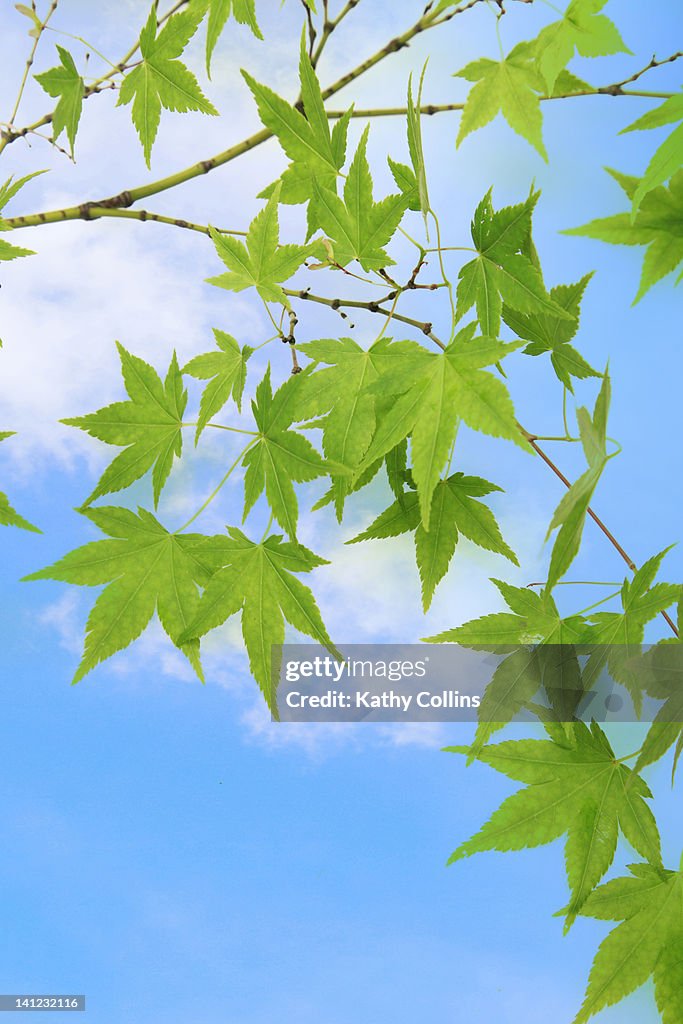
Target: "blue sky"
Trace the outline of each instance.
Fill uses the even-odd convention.
[[[438,750],[467,736],[465,727],[279,727],[270,723],[248,674],[234,622],[207,644],[208,684],[202,689],[154,628],[129,651],[70,688],[91,595],[53,584],[21,585],[16,580],[96,534],[75,512],[109,454],[57,421],[122,397],[114,339],[164,369],[175,346],[181,359],[209,348],[212,325],[254,345],[269,336],[267,321],[248,297],[227,295],[202,284],[218,267],[207,240],[150,224],[66,224],[21,236],[40,255],[2,268],[2,428],[21,432],[1,453],[3,489],[46,531],[43,536],[4,533],[2,773],[4,930],[0,990],[85,991],[95,1024],[143,1019],[147,1024],[262,1024],[277,1017],[306,1024],[440,1019],[505,1024],[571,1020],[604,925],[581,920],[566,939],[552,913],[566,901],[561,845],[512,856],[488,855],[445,869],[446,858],[514,787],[491,772]],[[625,449],[611,464],[595,504],[638,562],[679,538],[682,463],[670,438],[678,425],[680,296],[667,281],[633,309],[642,253],[559,236],[557,231],[624,208],[620,192],[601,166],[639,173],[656,138],[616,134],[651,103],[607,97],[545,105],[548,166],[500,121],[455,149],[457,114],[424,121],[431,196],[454,244],[466,244],[471,210],[493,183],[498,204],[521,200],[533,180],[542,190],[536,235],[549,285],[572,281],[595,268],[577,344],[598,368],[609,362],[615,388],[611,431]],[[523,563],[518,572],[464,545],[424,624],[410,544],[343,547],[387,497],[378,484],[355,502],[341,532],[326,515],[303,525],[302,539],[335,562],[313,584],[326,620],[339,642],[410,641],[498,607],[491,574],[523,583],[542,578],[548,555],[542,539],[560,491],[542,465],[507,445],[467,435],[458,468],[485,472],[509,492],[497,505],[505,533]],[[2,176],[49,166],[12,211],[47,209],[151,180],[219,150],[256,129],[255,110],[237,70],[242,63],[285,95],[294,95],[298,4],[263,16],[266,46],[234,28],[223,38],[208,91],[225,118],[165,116],[149,174],[128,117],[107,94],[87,103],[74,166],[37,141],[7,148]],[[437,102],[464,99],[467,84],[450,76],[470,59],[498,52],[493,17],[484,7],[388,61],[334,103],[393,104],[430,53],[425,99]],[[271,142],[238,163],[149,201],[150,209],[241,228],[259,207],[253,196],[283,165]],[[624,0],[612,0],[610,10],[637,57],[574,65],[590,81],[612,81],[677,48],[683,18],[675,0],[653,5],[646,19]],[[332,43],[320,70],[325,83],[383,42],[388,24],[410,24],[420,3],[364,1]],[[54,24],[91,40],[113,58],[125,50],[145,16],[145,3],[71,0]],[[202,454],[188,458],[168,489],[159,515],[171,527],[185,521],[222,472],[226,449],[209,438]],[[509,379],[521,418],[538,433],[557,433],[561,395],[545,367],[520,358]],[[26,45],[23,20],[9,7],[0,14],[1,95],[12,96]],[[668,863],[678,864],[683,833],[664,764],[651,772]],[[573,578],[623,579],[622,565],[598,533],[590,529]],[[553,12],[511,4],[503,28],[505,47],[534,34]],[[648,989],[598,1019],[603,1024],[656,1024],[654,1004]],[[405,161],[404,128],[389,118],[372,129],[371,150],[378,168],[387,152]],[[239,484],[200,523],[207,533],[239,520]],[[302,338],[339,333],[337,317],[305,308]],[[652,74],[650,89],[676,89],[682,76],[678,65]],[[638,748],[638,727],[622,727],[614,739],[621,752]],[[27,93],[24,118],[45,112],[38,88]],[[667,557],[668,579],[682,578],[683,557],[677,548]],[[295,239],[301,211],[283,214],[283,234]],[[555,454],[569,473],[581,468],[564,447]],[[132,491],[131,501],[149,501],[147,482]],[[446,316],[415,299],[416,315]],[[357,337],[370,341],[372,327],[358,320]],[[391,188],[389,175],[378,171],[377,191]],[[52,64],[49,45],[38,67]]]

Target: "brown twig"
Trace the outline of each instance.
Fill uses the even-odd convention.
[[[608,93],[611,95],[624,95],[623,87],[637,81],[649,71],[675,62],[683,57],[683,51],[680,51],[662,60],[658,60],[654,54],[648,65],[643,68],[628,78],[611,86],[605,87],[599,91]]]

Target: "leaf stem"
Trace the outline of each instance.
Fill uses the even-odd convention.
[[[271,511],[269,520],[259,543],[263,544],[269,533],[271,528],[274,521],[274,513]]]
[[[596,581],[576,580],[574,581],[560,581],[554,585],[557,586],[602,586],[619,587],[622,585],[615,581]],[[545,587],[547,581],[537,582],[527,584],[527,588]]]
[[[419,250],[421,255],[428,251],[432,251],[426,249],[418,242],[400,225],[398,229],[401,234]]]
[[[615,764],[620,764],[633,759],[639,756],[642,752],[644,748],[644,744],[643,746],[633,753],[629,755],[624,756],[615,760]]]
[[[185,524],[175,531],[175,533],[180,533],[185,531],[205,510],[216,498],[232,474],[246,454],[253,446],[255,442],[250,442],[239,454],[217,486],[197,511]]]
[[[431,215],[434,221],[437,237],[437,247],[438,259],[443,281],[448,288],[449,300],[451,312],[451,329],[450,338],[453,339],[455,333],[456,315],[456,310],[452,285],[446,273],[445,265],[443,257],[443,251],[440,224],[438,217],[434,211],[430,209]]]
[[[106,64],[118,72],[118,67],[94,46],[82,37],[63,30],[52,28],[47,30],[63,37],[69,38],[80,43],[102,60]]]
[[[205,428],[212,428],[256,437],[259,436],[257,432],[214,423],[207,423]],[[185,422],[180,425],[184,428],[194,428],[198,427],[198,423],[185,423]]]

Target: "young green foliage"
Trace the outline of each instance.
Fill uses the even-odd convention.
[[[632,198],[634,217],[646,195],[658,186],[662,185],[683,167],[683,123],[679,123],[673,131],[657,149],[650,162],[643,177],[636,188]],[[683,122],[683,92],[667,99],[658,107],[642,116],[623,131],[627,132],[656,129],[677,122]]]
[[[308,203],[313,195],[314,179],[323,187],[336,191],[336,179],[345,162],[348,126],[350,111],[336,123],[331,132],[319,83],[306,49],[305,39],[302,34],[300,53],[300,82],[303,113],[244,71],[243,75],[256,101],[260,118],[265,127],[273,132],[291,163],[281,177],[280,201],[286,204]],[[317,225],[309,214],[309,233],[313,232]],[[272,186],[261,195],[269,196],[272,192]]]
[[[571,0],[562,19],[544,28],[535,41],[538,55],[538,63],[549,93],[552,92],[560,73],[574,57],[576,50],[581,56],[592,58],[620,53],[631,53],[624,43],[618,28],[608,17],[600,13],[609,0]]]
[[[279,185],[264,207],[251,223],[246,239],[246,245],[236,238],[212,229],[211,234],[218,255],[228,268],[228,272],[208,279],[208,283],[232,291],[238,292],[254,286],[264,302],[278,302],[289,308],[289,301],[281,287],[282,283],[292,277],[311,253],[317,251],[314,246],[280,245],[278,211],[280,192]]]
[[[469,93],[462,116],[457,141],[458,147],[468,135],[490,123],[500,111],[512,129],[528,141],[547,162],[548,158],[542,135],[542,115],[540,107],[540,96],[545,90],[545,83],[536,63],[534,45],[523,41],[515,47],[506,58],[498,62],[487,58],[482,58],[467,65],[454,75],[475,84]]]
[[[222,537],[169,533],[152,514],[140,508],[136,514],[126,508],[100,507],[82,512],[110,539],[92,542],[73,551],[51,566],[25,577],[26,580],[57,580],[83,586],[107,585],[98,597],[88,618],[84,654],[73,681],[78,682],[99,663],[127,647],[144,632],[156,610],[163,628],[173,642],[186,656],[202,680],[198,641],[193,638],[181,640],[181,635],[196,615],[199,604],[199,587],[207,584],[212,574],[222,563]]]
[[[188,402],[175,352],[163,383],[153,367],[117,343],[124,382],[130,401],[113,403],[89,415],[65,419],[63,423],[80,429],[106,443],[126,447],[109,466],[84,504],[85,507],[100,496],[126,488],[154,467],[152,477],[155,509],[172,467],[174,459],[182,454],[182,417]]]
[[[196,31],[203,16],[201,9],[193,6],[170,17],[161,30],[157,30],[157,12],[155,4],[141,33],[139,42],[142,62],[126,74],[120,89],[118,105],[126,105],[132,102],[132,118],[143,148],[146,164],[150,166],[151,152],[159,127],[162,108],[172,111],[183,112],[196,111],[217,116],[217,110],[204,95],[193,73],[178,59]]]
[[[621,922],[600,945],[591,970],[584,1002],[573,1023],[584,1024],[602,1010],[619,1002],[638,989],[650,978],[654,978],[656,1002],[664,1024],[679,1024],[683,1010],[683,974],[681,968],[683,961],[683,874],[665,869],[657,864],[630,864],[631,875],[614,879],[599,887],[588,898],[580,911],[583,916],[604,920]]]
[[[585,676],[589,684],[597,680],[606,664],[612,678],[625,686],[629,691],[637,713],[641,714],[644,687],[642,649],[647,624],[678,601],[681,594],[681,586],[667,583],[654,583],[663,559],[669,548],[648,560],[636,571],[632,579],[625,579],[620,594],[622,612],[593,612],[581,632],[581,642],[593,648],[585,668]]]
[[[532,192],[524,203],[496,211],[492,203],[490,190],[477,207],[471,226],[471,234],[477,254],[475,258],[461,268],[457,289],[457,317],[459,321],[474,305],[483,334],[494,339],[499,335],[503,304],[519,313],[545,316],[573,323],[577,318],[547,294],[531,238],[532,217],[540,193]]]
[[[475,499],[502,489],[484,479],[457,473],[438,483],[433,493],[429,531],[421,522],[419,498],[414,490],[403,493],[362,532],[347,543],[351,543],[397,536],[414,531],[417,566],[421,578],[423,606],[425,613],[430,606],[437,586],[445,575],[454,554],[460,533],[481,548],[503,555],[515,564],[519,564],[515,554],[502,537],[497,521],[488,506]]]
[[[31,38],[38,38],[43,29],[42,23],[35,10],[27,5],[22,3],[15,4],[15,9],[21,14],[29,19],[32,23],[32,27],[28,33]]]
[[[661,865],[660,841],[656,822],[646,801],[653,796],[643,780],[625,765],[618,761],[602,729],[594,722],[590,728],[576,721],[560,739],[507,741],[480,749],[476,757],[511,778],[528,786],[507,799],[475,836],[460,845],[450,858],[449,863],[482,851],[508,851],[541,846],[567,834],[565,857],[571,899],[566,911],[566,930],[570,927],[593,890],[612,864],[620,830],[635,850],[657,867]],[[468,753],[468,748],[448,748],[458,753]]]
[[[329,649],[335,657],[342,657],[332,645],[311,590],[292,574],[310,571],[328,563],[300,544],[282,540],[282,536],[271,536],[259,543],[254,543],[236,528],[229,527],[222,548],[222,567],[211,579],[204,592],[193,617],[180,639],[181,644],[194,641],[241,611],[243,636],[249,657],[250,667],[272,712],[276,715],[276,681],[272,673],[272,646],[285,642],[285,619],[297,630]]]
[[[572,316],[570,321],[550,313],[521,313],[507,305],[503,305],[502,318],[519,338],[529,342],[524,350],[524,355],[535,356],[550,352],[552,366],[558,379],[570,392],[574,391],[572,378],[584,379],[601,376],[570,343],[579,329],[581,304],[586,287],[592,276],[588,274],[574,285],[560,285],[551,289],[549,295],[552,301]]]
[[[61,65],[35,76],[36,80],[51,97],[58,98],[58,102],[52,117],[53,137],[56,141],[65,129],[73,156],[75,141],[81,117],[85,84],[70,53],[64,47],[57,45]]]
[[[527,588],[520,588],[496,579],[491,580],[501,593],[510,611],[489,614],[425,639],[433,643],[450,642],[500,653],[502,648],[513,649],[517,647],[542,643],[556,645],[577,643],[585,620],[578,615],[563,620],[549,590],[543,590],[539,595]]]
[[[218,329],[213,329],[217,350],[195,356],[182,368],[182,373],[198,379],[210,381],[203,390],[200,406],[195,443],[211,419],[218,414],[232,396],[240,412],[247,371],[247,362],[253,351],[251,347],[245,346],[241,349],[233,337]]]
[[[669,189],[662,186],[651,189],[640,201],[635,217],[625,213],[595,220],[582,227],[566,230],[564,234],[589,237],[612,244],[647,246],[639,288],[634,305],[657,283],[678,268],[683,260],[683,169],[672,176]],[[639,179],[608,169],[610,173],[624,190],[629,199],[634,200],[639,189]],[[683,270],[677,279],[676,285],[683,279]]]
[[[425,74],[427,66],[425,62],[420,78],[416,102],[413,98],[412,87],[412,74],[409,80],[407,104],[407,126],[409,150],[417,187],[419,206],[425,220],[425,226],[430,208],[425,161],[422,138],[421,113],[422,96]]]
[[[262,40],[263,36],[259,27],[256,15],[255,0],[198,0],[208,11],[206,46],[206,68],[210,78],[212,57],[217,44],[231,15],[240,24],[247,25],[258,39]]]
[[[349,170],[344,189],[344,202],[315,176],[313,182],[313,192],[316,223],[328,236],[332,243],[335,263],[344,266],[356,259],[365,271],[379,270],[394,263],[384,249],[395,233],[408,206],[404,195],[390,195],[376,203],[373,198],[373,183],[367,157],[368,125],[364,132]]]
[[[665,640],[655,645],[644,653],[637,662],[640,683],[650,696],[663,702],[652,723],[638,758],[636,766],[637,770],[662,759],[672,745],[676,742],[672,772],[672,785],[674,780],[680,756],[683,751],[683,660],[680,640]],[[679,612],[683,603],[683,592],[679,601]],[[679,630],[681,618],[679,613]]]
[[[548,536],[559,526],[558,533],[553,547],[548,575],[547,586],[550,591],[567,571],[578,553],[589,504],[608,461],[606,428],[611,396],[611,384],[609,375],[606,371],[595,406],[593,418],[584,407],[577,409],[577,418],[581,440],[588,465],[588,469],[568,490],[563,496],[555,511],[548,529]]]
[[[297,418],[322,417],[318,422],[323,432],[322,443],[326,458],[353,471],[357,471],[372,440],[377,422],[377,397],[368,389],[379,377],[389,342],[383,338],[366,351],[350,338],[318,339],[297,346],[298,350],[322,367],[302,375],[298,387]],[[331,497],[334,501],[338,520],[342,518],[345,501],[353,486],[349,475],[333,476]]]
[[[409,209],[416,212],[421,212],[421,202],[417,178],[413,169],[407,165],[396,161],[388,157],[388,164],[396,184],[400,191],[404,196],[408,210]]]
[[[323,458],[305,437],[289,428],[296,413],[293,402],[296,396],[297,377],[291,378],[273,396],[269,368],[256,390],[256,398],[251,407],[260,433],[245,455],[243,464],[246,468],[245,485],[244,520],[264,489],[274,517],[293,541],[295,540],[298,517],[298,504],[293,483],[309,481],[327,473],[329,469]]]
[[[402,349],[397,347],[380,378],[372,387],[373,393],[394,399],[387,407],[360,467],[361,472],[376,460],[383,457],[406,437],[412,436],[412,472],[417,488],[424,527],[429,530],[433,494],[447,462],[460,420],[480,432],[510,440],[528,450],[527,445],[517,425],[511,398],[503,382],[484,368],[498,363],[518,347],[487,338],[474,338],[476,327],[472,324],[460,332],[442,354],[433,354],[417,346]]]

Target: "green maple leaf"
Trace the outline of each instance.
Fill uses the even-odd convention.
[[[208,279],[208,283],[232,291],[238,292],[254,286],[264,302],[278,302],[289,308],[289,301],[280,285],[293,276],[308,256],[317,249],[313,246],[279,245],[279,231],[278,208],[280,190],[278,186],[264,207],[251,223],[246,239],[246,245],[236,238],[211,230],[211,234],[217,253],[228,268],[228,273]]]
[[[683,260],[683,170],[672,176],[669,188],[661,187],[654,188],[645,195],[634,218],[628,213],[598,219],[578,228],[564,230],[564,234],[588,237],[613,244],[647,246],[639,290],[633,304],[638,302],[656,283],[678,268]],[[621,186],[632,201],[638,191],[639,179],[608,169],[610,173]],[[676,280],[677,285],[683,278],[683,271]]]
[[[281,202],[288,204],[306,203],[313,197],[313,179],[332,190],[336,190],[336,179],[345,162],[350,110],[337,122],[331,132],[320,86],[306,49],[305,41],[302,34],[300,57],[300,82],[303,113],[276,94],[273,90],[255,81],[246,71],[242,73],[256,101],[261,121],[278,139],[291,164],[281,177]],[[313,212],[309,207],[309,234],[318,226],[314,222]],[[272,193],[273,185],[260,195],[268,196]]]
[[[294,415],[293,404],[298,382],[296,377],[287,382],[273,396],[269,368],[256,390],[256,400],[251,403],[259,434],[245,455],[242,465],[246,466],[244,519],[265,488],[266,496],[275,518],[291,538],[295,540],[298,517],[298,504],[293,483],[310,481],[330,471],[326,462],[305,437],[289,428]]]
[[[24,529],[32,532],[41,533],[41,531],[22,516],[13,508],[6,494],[0,491],[0,526],[12,526]],[[14,435],[14,432],[5,432],[0,432],[0,442],[1,442]]]
[[[52,117],[53,137],[56,141],[65,129],[67,134],[73,156],[75,140],[81,116],[85,85],[71,54],[61,46],[57,45],[61,65],[35,76],[36,80],[51,97],[58,98],[58,102]]]
[[[518,565],[517,557],[503,538],[495,518],[488,506],[475,499],[502,489],[478,477],[471,477],[456,473],[437,484],[432,499],[429,531],[421,521],[419,500],[416,492],[401,493],[400,497],[374,520],[367,529],[347,543],[394,537],[414,531],[417,566],[421,578],[423,606],[425,613],[430,606],[437,586],[445,575],[454,554],[460,534],[482,548],[502,555]]]
[[[592,368],[570,343],[577,333],[579,326],[581,301],[592,274],[588,274],[575,284],[556,286],[549,293],[551,300],[572,316],[572,320],[566,320],[553,314],[545,313],[524,314],[507,306],[503,306],[502,317],[506,324],[521,338],[529,342],[523,353],[533,357],[548,352],[557,377],[568,390],[573,393],[572,378],[601,377],[600,373]]]
[[[419,192],[418,180],[413,169],[407,165],[387,157],[390,170],[398,188],[404,196],[408,210],[409,209],[416,212],[421,212],[421,202]]]
[[[681,585],[665,583],[653,584],[669,548],[646,561],[636,572],[631,580],[625,579],[620,593],[622,612],[594,612],[581,632],[580,643],[593,646],[585,671],[585,676],[589,684],[599,679],[605,665],[613,678],[628,688],[638,714],[641,710],[644,685],[643,661],[640,657],[647,624],[680,599]]]
[[[429,531],[432,497],[448,458],[459,421],[463,421],[473,429],[510,440],[528,451],[528,446],[517,426],[512,401],[505,385],[484,367],[500,363],[516,346],[486,338],[474,338],[475,326],[471,325],[458,334],[441,355],[435,355],[417,346],[403,352],[398,348],[372,391],[387,396],[398,395],[381,418],[371,444],[361,464],[361,470],[385,455],[407,436],[412,436],[412,472],[417,488],[424,527]]]
[[[202,679],[198,642],[193,639],[181,642],[180,637],[196,614],[199,604],[199,587],[207,584],[212,574],[221,564],[223,538],[169,533],[150,512],[140,508],[137,514],[125,508],[102,507],[89,509],[83,512],[109,539],[92,542],[71,552],[53,565],[27,576],[26,580],[57,580],[73,584],[89,586],[107,585],[97,598],[87,621],[84,653],[74,678],[75,684],[101,662],[130,645],[145,630],[156,610],[162,626],[175,645],[187,656],[198,675]]]
[[[552,589],[567,571],[579,551],[585,520],[593,494],[608,462],[613,456],[607,456],[607,419],[611,396],[611,384],[609,375],[606,371],[595,406],[593,418],[584,407],[577,409],[577,418],[582,444],[589,468],[565,493],[555,511],[548,529],[548,536],[559,527],[552,551],[547,583],[548,589]]]
[[[152,476],[155,507],[172,468],[174,457],[180,457],[182,449],[182,418],[187,402],[187,394],[183,388],[182,376],[174,353],[166,378],[163,382],[152,367],[117,343],[125,386],[130,400],[112,404],[88,415],[65,419],[63,423],[83,430],[105,443],[126,447],[108,467],[92,493],[84,504],[88,505],[98,497],[126,488],[154,467]]]
[[[542,136],[542,115],[540,105],[540,94],[545,93],[545,82],[536,65],[534,45],[524,42],[517,45],[504,60],[497,62],[487,58],[482,58],[468,65],[455,74],[475,84],[469,93],[462,116],[457,141],[458,147],[468,135],[489,123],[501,112],[512,129],[528,141],[547,162],[547,155]]]
[[[208,8],[209,15],[207,26],[206,53],[206,68],[210,78],[211,61],[216,46],[231,14],[238,23],[248,26],[256,37],[262,41],[263,37],[256,17],[255,0],[200,0],[204,9]]]
[[[344,266],[356,258],[365,271],[378,270],[394,263],[384,249],[395,233],[408,206],[404,195],[391,195],[378,202],[374,202],[372,178],[367,158],[368,125],[364,132],[349,170],[345,184],[343,201],[320,181],[314,177],[313,190],[317,223],[332,241],[335,262]]]
[[[460,319],[475,305],[483,334],[495,338],[499,334],[503,302],[510,308],[524,314],[543,315],[573,323],[576,318],[549,296],[545,288],[531,239],[532,215],[540,193],[531,193],[525,203],[494,211],[490,190],[477,207],[471,227],[471,234],[478,256],[461,268],[457,289],[457,318]]]
[[[179,641],[184,642],[194,640],[219,626],[231,616],[241,611],[243,635],[249,657],[251,670],[272,712],[276,715],[276,681],[272,673],[272,646],[285,642],[285,619],[296,629],[327,648],[338,658],[342,657],[333,646],[323,622],[312,592],[292,574],[310,571],[328,563],[300,544],[284,541],[281,536],[271,536],[260,543],[254,543],[236,528],[229,527],[223,550],[223,567],[212,577],[203,594],[195,615]]]
[[[408,143],[413,171],[416,180],[419,208],[423,215],[426,227],[428,214],[431,208],[428,192],[425,161],[422,138],[421,116],[422,96],[424,79],[427,66],[425,62],[420,78],[416,101],[413,99],[412,88],[412,74],[409,79],[407,103],[407,121]]]
[[[157,35],[157,12],[155,4],[141,33],[139,42],[142,62],[126,74],[120,89],[118,105],[126,105],[132,102],[132,119],[142,144],[146,163],[149,168],[152,148],[159,128],[162,108],[179,112],[196,111],[217,116],[217,110],[204,95],[193,73],[178,59],[197,29],[203,15],[200,8],[193,7],[171,17]]]
[[[572,59],[577,51],[581,56],[589,58],[624,53],[633,53],[626,46],[616,25],[606,16],[599,13],[607,5],[607,0],[572,0],[562,18],[543,29],[536,41],[539,66],[549,92],[553,89],[560,73]]]
[[[667,870],[658,865],[636,864],[628,866],[632,875],[614,879],[599,887],[588,897],[581,910],[582,916],[621,922],[600,945],[591,969],[585,999],[573,1024],[584,1024],[603,1009],[622,1001],[653,976],[656,1002],[664,1024],[679,1024],[683,1008],[683,873]]]
[[[661,759],[677,740],[672,771],[673,784],[680,756],[683,751],[683,658],[681,654],[681,639],[662,641],[645,652],[635,664],[639,683],[651,696],[664,702],[654,718],[635,767],[638,770]],[[679,634],[681,622],[681,610],[683,606],[683,590],[679,602]]]
[[[468,759],[473,760],[492,735],[515,717],[522,708],[532,709],[543,721],[569,723],[574,720],[578,706],[585,694],[586,688],[573,645],[578,641],[585,621],[580,615],[563,620],[549,591],[545,590],[538,594],[527,588],[519,588],[498,579],[492,579],[511,611],[487,615],[430,638],[429,642],[452,642],[481,651],[507,656],[497,667],[484,692],[479,710],[477,731]],[[530,703],[542,684],[550,705],[549,709]]]
[[[319,339],[299,345],[298,349],[322,367],[301,377],[297,407],[301,418],[322,417],[319,423],[323,430],[322,443],[326,458],[355,472],[360,465],[373,437],[377,419],[377,398],[368,390],[370,385],[378,380],[382,359],[388,344],[384,338],[366,351],[350,338],[336,339]],[[348,475],[333,476],[330,499],[334,501],[337,517],[341,521],[345,500],[354,487]]]
[[[550,592],[545,589],[538,594],[528,588],[519,588],[500,580],[492,579],[511,611],[489,614],[425,639],[426,642],[451,642],[466,646],[499,653],[504,650],[513,651],[521,645],[548,644],[559,645],[576,643],[580,637],[584,620],[578,616],[567,619],[562,619]]]
[[[679,123],[673,131],[658,148],[653,156],[643,177],[638,184],[632,197],[634,217],[647,194],[670,179],[683,165],[683,123]],[[678,122],[683,122],[683,92],[667,99],[654,110],[647,113],[623,130],[625,132],[650,130]]]
[[[203,380],[209,381],[202,393],[196,436],[196,442],[208,423],[224,406],[231,396],[241,411],[241,401],[246,380],[247,362],[253,351],[248,345],[241,349],[234,337],[214,328],[217,350],[195,356],[183,368],[182,373]]]
[[[449,864],[482,851],[509,851],[545,845],[567,834],[565,857],[571,900],[565,911],[567,930],[613,862],[620,830],[635,850],[657,867],[661,865],[660,840],[655,819],[646,801],[652,794],[644,781],[624,764],[618,761],[604,733],[594,721],[590,729],[583,722],[574,722],[558,739],[509,741],[483,747],[476,757],[511,778],[526,784],[526,788],[510,796],[472,838],[461,844],[451,856]],[[452,752],[469,754],[469,748],[455,747]]]

